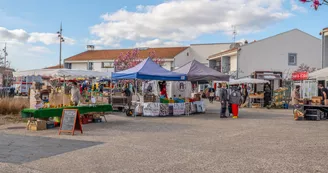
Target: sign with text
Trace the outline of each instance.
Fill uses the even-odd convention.
[[[143,115],[146,116],[159,116],[160,112],[160,103],[154,103],[150,102],[148,103],[144,103],[143,111]]]
[[[292,80],[297,81],[303,80],[307,80],[308,78],[308,72],[296,72],[292,73]]]
[[[64,109],[62,113],[61,121],[59,130],[59,134],[60,136],[61,132],[67,132],[72,133],[73,136],[75,130],[80,130],[83,134],[82,127],[80,119],[80,115],[78,109]]]
[[[181,115],[185,114],[185,103],[174,103],[173,108],[173,115]]]

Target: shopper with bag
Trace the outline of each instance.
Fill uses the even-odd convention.
[[[231,104],[232,110],[233,118],[238,118],[239,105],[241,104],[241,94],[239,89],[237,88],[233,88],[229,97],[229,103]]]

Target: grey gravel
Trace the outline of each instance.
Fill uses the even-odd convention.
[[[7,129],[9,125],[0,127],[0,132],[7,135],[19,134],[28,138],[38,136],[53,138],[51,141],[67,139],[75,146],[58,154],[56,154],[57,147],[51,147],[54,154],[29,161],[22,161],[16,164],[0,164],[0,168],[19,170],[26,167],[26,170],[49,172],[91,172],[103,173],[112,172],[131,172],[135,173],[160,172],[197,172],[240,172],[244,173],[263,172],[327,172],[328,168],[326,161],[328,152],[328,121],[294,121],[291,110],[242,109],[239,119],[219,119],[218,104],[208,105],[208,114],[192,115],[188,117],[159,117],[155,118],[129,117],[122,115],[107,115],[107,123],[83,125],[84,135],[77,133],[77,136],[63,135],[57,135],[57,129],[36,132],[32,132],[21,129]],[[89,146],[77,147],[82,141],[96,142]],[[4,149],[0,147],[0,159],[11,153],[3,153]],[[35,145],[28,142],[26,146]],[[0,169],[1,173],[6,169]],[[80,140],[75,144],[75,140]]]

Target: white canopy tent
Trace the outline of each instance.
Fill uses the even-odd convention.
[[[83,70],[63,69],[36,69],[34,70],[30,70],[14,72],[14,77],[19,77],[34,76],[38,76],[51,77],[58,78],[63,77],[67,78],[92,77],[102,77],[109,78],[111,77],[111,73],[103,72],[91,71],[87,70]]]
[[[311,73],[309,73],[309,79],[324,80],[328,80],[328,67],[326,68],[324,68],[320,70],[315,71]]]
[[[248,78],[241,78],[243,79],[239,79],[233,80],[235,79],[230,79],[229,83],[227,83],[231,85],[242,84],[259,84],[270,83],[269,81],[260,79]]]

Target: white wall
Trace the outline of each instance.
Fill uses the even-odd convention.
[[[208,66],[208,60],[207,60],[209,56],[229,49],[231,43],[219,43],[215,44],[191,44],[189,48],[182,52],[180,54],[175,57],[175,59],[174,63],[175,67],[179,67],[193,60],[196,60]],[[187,56],[187,53],[189,53],[189,56]]]
[[[174,58],[173,66],[176,67],[180,67],[185,64],[193,60],[191,57],[190,48],[188,48],[186,49],[178,54],[178,56],[177,54]]]
[[[168,61],[164,62],[163,61],[162,67],[170,71],[171,71],[172,63],[174,62]]]
[[[230,71],[237,71],[237,55],[233,55],[235,56],[230,56]]]
[[[299,30],[293,30],[288,32],[253,43],[243,46],[239,52],[238,59],[238,69],[243,72],[238,74],[238,77],[242,77],[250,75],[253,71],[277,71],[284,72],[289,69],[291,71],[295,70],[299,65],[303,63],[312,67],[321,68],[321,40]],[[297,66],[292,66],[288,65],[288,53],[297,53]]]
[[[100,62],[93,62],[93,70],[96,71],[101,71],[102,69],[102,63]]]
[[[85,70],[87,70],[87,63],[72,63],[72,69]]]

